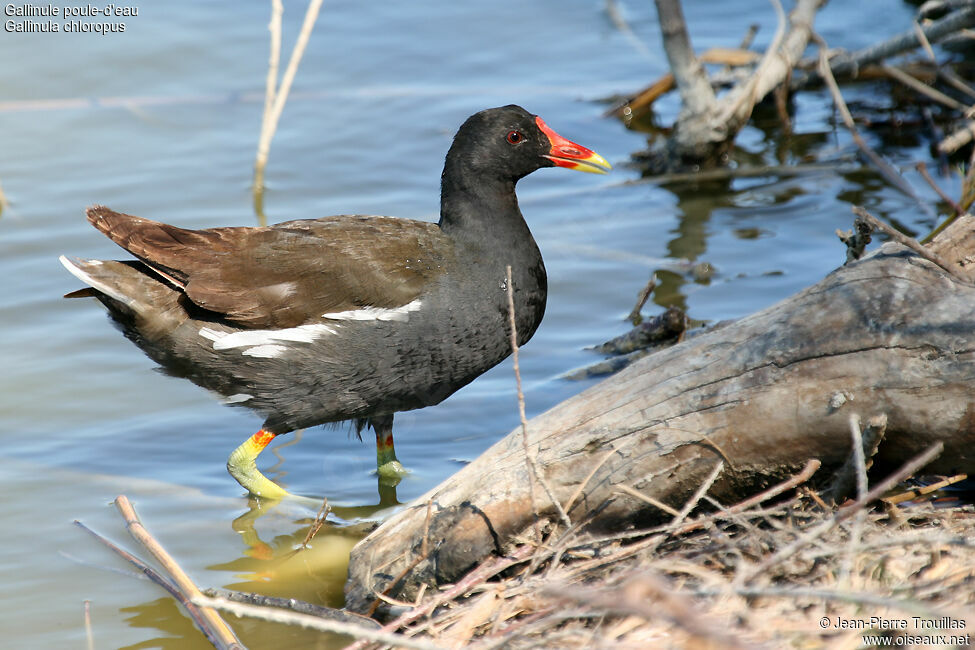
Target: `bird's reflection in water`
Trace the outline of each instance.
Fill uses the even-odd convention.
[[[342,525],[327,521],[309,541],[309,533],[317,524],[314,516],[308,516],[302,505],[303,515],[295,519],[291,509],[280,502],[271,502],[250,498],[248,511],[235,519],[232,525],[245,545],[242,556],[229,562],[209,567],[213,570],[231,572],[238,581],[224,586],[229,589],[287,598],[295,598],[333,607],[341,606],[343,589],[350,550],[373,526],[360,524]]]
[[[321,515],[322,501],[298,496],[277,500],[248,496],[248,510],[232,521],[232,529],[239,534],[245,546],[242,557],[226,563],[209,567],[214,570],[230,572],[243,581],[225,585],[229,589],[304,600],[317,604],[340,607],[351,547],[378,525],[377,513],[399,505],[395,483],[378,476],[377,480],[378,502],[368,505],[346,506],[330,506],[327,519],[322,522],[314,513]],[[280,481],[282,477],[274,471],[284,460],[278,451],[300,440],[300,436],[273,449],[279,463],[267,471]]]
[[[401,476],[387,476],[377,475],[377,488],[379,500],[376,505],[350,506],[331,506],[331,512],[342,519],[348,521],[366,518],[370,518],[379,511],[399,505],[396,489],[402,478]],[[274,476],[277,482],[282,482],[288,473],[281,468],[285,461],[282,450],[298,443],[302,440],[304,429],[294,431],[290,439],[269,450],[278,461],[266,470],[267,474]],[[292,498],[311,507],[317,507],[312,499],[295,496]]]

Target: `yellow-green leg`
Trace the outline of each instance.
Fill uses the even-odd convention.
[[[381,480],[393,483],[398,483],[400,479],[408,473],[396,457],[392,432],[393,415],[370,418],[370,422],[376,432],[377,450],[377,472]]]
[[[261,429],[233,451],[228,460],[227,469],[240,485],[256,496],[271,499],[281,499],[291,494],[268,479],[257,469],[256,460],[259,455],[277,434]]]

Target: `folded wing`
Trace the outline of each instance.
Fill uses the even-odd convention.
[[[374,308],[395,309],[409,304],[421,297],[426,287],[444,272],[444,255],[449,255],[452,247],[435,224],[395,218],[351,215],[287,222],[268,227],[232,227],[195,230],[185,229],[96,206],[88,209],[88,219],[94,226],[187,296],[197,306],[216,313],[234,324],[248,328],[286,328],[320,320],[322,315]]]

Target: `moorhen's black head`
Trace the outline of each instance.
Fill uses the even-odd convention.
[[[469,175],[483,182],[490,179],[514,182],[540,168],[558,166],[594,173],[606,173],[610,168],[609,163],[596,153],[564,138],[548,127],[543,120],[517,105],[482,110],[468,118],[459,129],[447,154],[444,175]]]

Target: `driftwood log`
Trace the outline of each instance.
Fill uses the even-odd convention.
[[[972,473],[975,461],[975,286],[950,274],[901,245],[890,242],[865,258],[834,271],[818,284],[752,316],[645,357],[627,369],[528,422],[527,443],[545,482],[573,522],[599,531],[660,522],[672,516],[631,494],[633,489],[678,511],[722,462],[723,467],[708,494],[728,504],[798,471],[811,458],[823,462],[818,477],[841,465],[851,453],[849,415],[887,415],[887,434],[875,458],[874,473],[904,462],[939,440],[945,449],[929,468],[933,472]],[[367,612],[380,593],[412,602],[420,585],[451,583],[492,554],[502,554],[534,530],[536,512],[553,522],[560,518],[547,493],[536,481],[534,502],[520,427],[490,448],[476,460],[385,522],[353,549],[346,592],[348,609]],[[968,216],[945,230],[931,246],[960,270],[975,253],[975,221]]]
[[[779,28],[751,78],[737,84],[720,98],[715,93],[706,72],[693,51],[679,0],[656,0],[664,49],[681,97],[682,108],[674,125],[672,134],[661,146],[662,151],[653,151],[654,171],[658,173],[676,171],[697,165],[714,166],[731,146],[737,134],[750,117],[756,104],[788,78],[807,46],[813,32],[813,21],[818,10],[825,4],[825,0],[797,0],[795,7],[787,19],[779,6]]]

